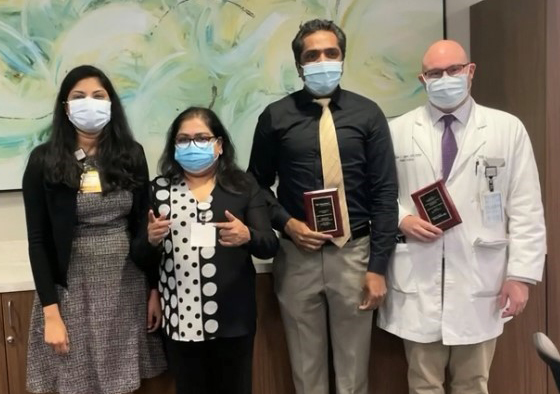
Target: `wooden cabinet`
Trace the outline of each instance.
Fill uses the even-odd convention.
[[[26,291],[0,294],[0,394],[27,394],[26,387],[27,345],[34,291]],[[135,394],[174,394],[173,382],[167,373],[156,378],[144,381],[141,388]]]
[[[5,293],[0,295],[1,306],[0,309],[0,334],[2,341],[0,348],[0,393],[19,394],[26,394],[26,363],[28,334],[31,311],[33,300],[33,292],[28,291],[24,292]]]
[[[0,393],[8,393],[8,376],[6,354],[6,346],[3,323],[3,316],[1,304],[1,298],[0,300]]]

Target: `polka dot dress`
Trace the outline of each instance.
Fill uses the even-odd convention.
[[[215,247],[192,247],[190,241],[192,223],[210,223],[214,216],[212,209],[212,195],[206,201],[198,202],[188,188],[186,182],[171,185],[167,179],[159,177],[152,184],[158,212],[162,215],[170,215],[172,223],[169,234],[163,242],[164,253],[160,269],[159,289],[163,314],[163,330],[171,339],[181,341],[201,341],[214,338],[220,329],[219,324],[215,316],[219,307],[214,297],[219,289],[213,279],[217,274],[217,268],[212,260],[216,252]]]

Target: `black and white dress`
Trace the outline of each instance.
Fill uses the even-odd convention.
[[[256,326],[255,273],[251,255],[262,258],[272,258],[278,248],[278,241],[270,225],[266,204],[257,183],[252,180],[250,189],[241,194],[230,193],[217,184],[210,196],[204,201],[197,201],[185,181],[174,183],[164,177],[158,177],[152,183],[152,202],[154,211],[162,215],[168,215],[172,222],[170,231],[163,243],[159,287],[163,312],[163,331],[171,340],[186,342],[200,342],[215,338],[234,338],[253,334]],[[217,241],[215,247],[193,247],[190,242],[193,223],[227,222],[226,209],[250,228],[251,242],[240,247],[223,247]]]

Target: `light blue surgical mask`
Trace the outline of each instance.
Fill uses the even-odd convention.
[[[469,93],[468,84],[468,74],[461,74],[453,76],[444,75],[443,77],[436,79],[426,79],[426,89],[429,100],[434,106],[445,110],[455,108],[465,100]]]
[[[339,84],[342,73],[342,61],[325,61],[323,62],[312,63],[302,66],[304,79],[304,83],[308,90],[313,94],[320,97],[329,95],[334,91]]]
[[[208,143],[205,147],[200,147],[191,142],[190,144],[175,145],[175,151],[174,158],[181,166],[185,171],[191,174],[199,174],[204,172],[214,165],[219,156],[214,154],[214,143]]]

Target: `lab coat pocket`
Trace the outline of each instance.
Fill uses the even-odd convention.
[[[402,243],[396,245],[396,249],[389,265],[387,274],[389,285],[395,290],[404,293],[417,293],[417,285],[414,273],[414,266],[408,244]]]
[[[473,284],[473,296],[480,297],[498,296],[505,278],[507,257],[507,251],[508,239],[502,238],[484,239],[476,238],[473,243]]]

